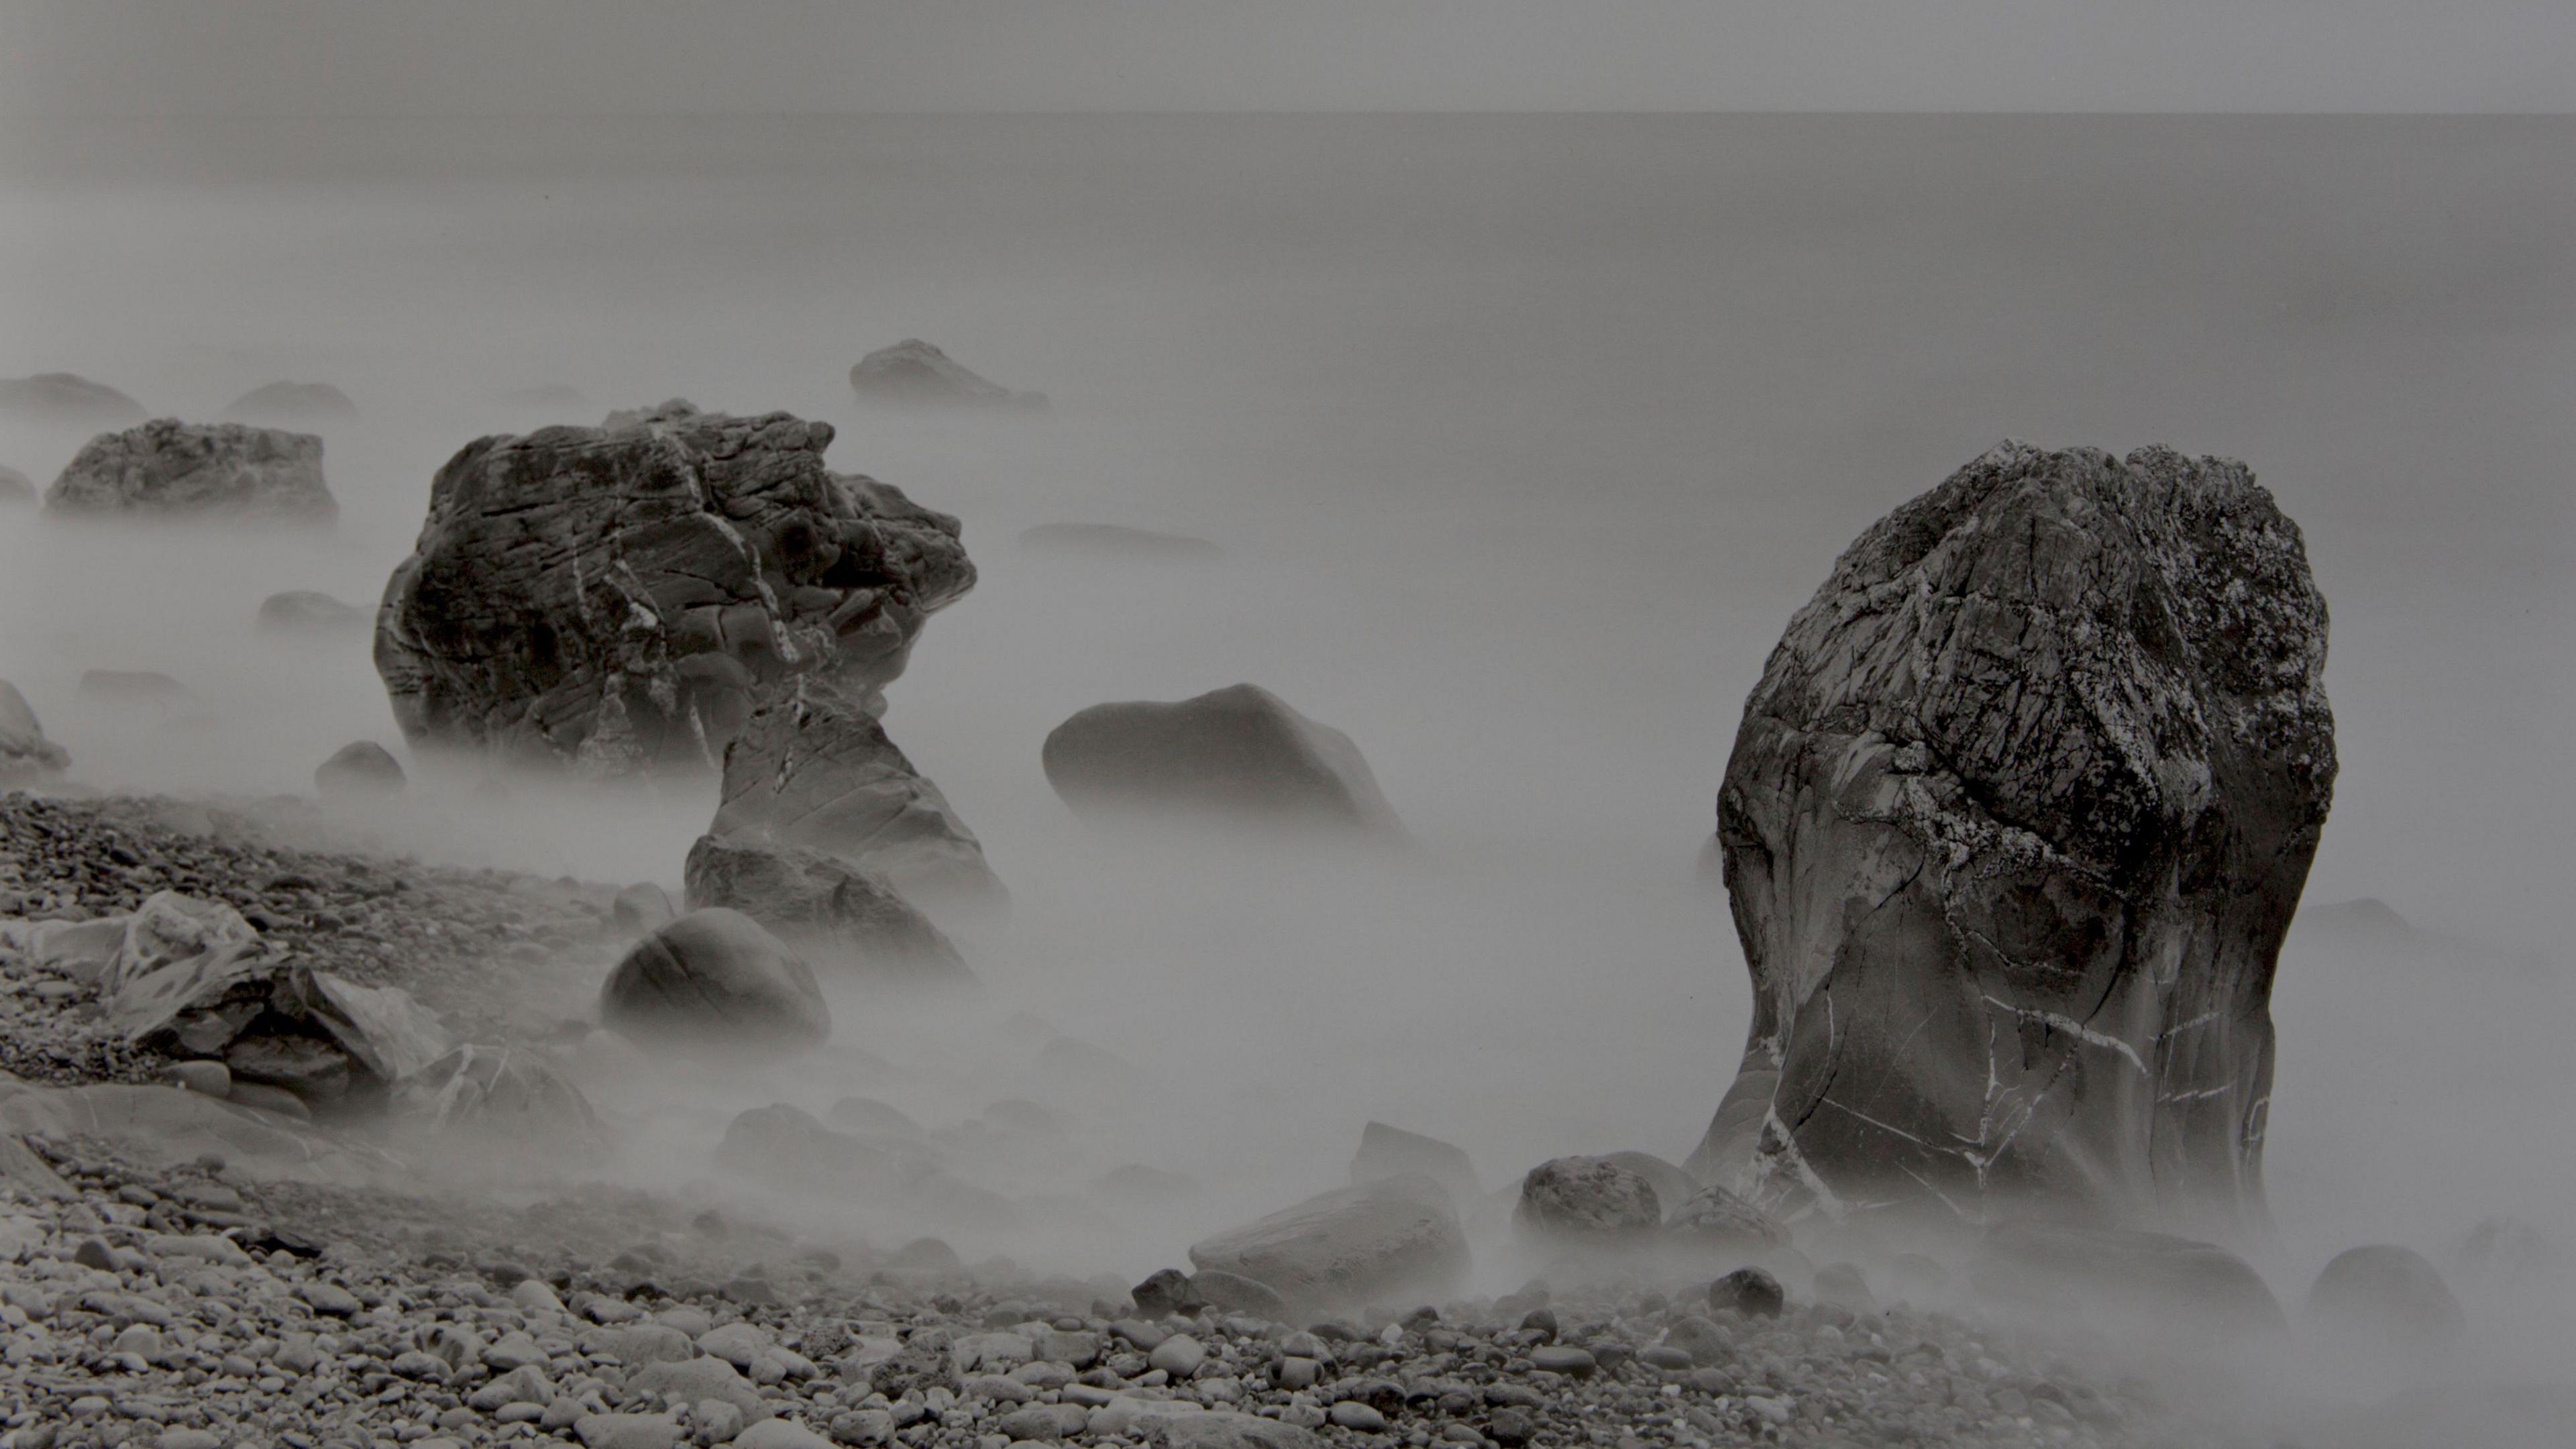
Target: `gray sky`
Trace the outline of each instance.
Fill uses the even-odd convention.
[[[2576,111],[2576,2],[2548,0],[1564,0],[728,0],[0,0],[0,113],[13,116],[570,114],[942,110],[1685,110]]]

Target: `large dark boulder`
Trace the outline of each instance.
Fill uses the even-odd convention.
[[[688,908],[728,907],[751,917],[820,964],[843,964],[876,979],[961,983],[972,978],[947,936],[885,882],[825,852],[742,837],[710,835],[699,838],[686,857],[684,880]]]
[[[977,905],[997,904],[1008,894],[986,864],[980,843],[942,794],[885,734],[873,704],[834,679],[799,675],[769,689],[725,753],[722,797],[710,833],[823,851],[887,882],[909,899]]]
[[[226,417],[250,421],[278,422],[303,426],[354,420],[359,413],[354,403],[339,389],[331,384],[276,381],[254,388],[225,407]]]
[[[336,518],[337,506],[323,478],[323,441],[315,435],[234,423],[194,424],[166,417],[95,437],[78,452],[47,491],[46,508],[57,515],[174,515],[326,523]]]
[[[1042,765],[1055,790],[1076,812],[1115,818],[1160,814],[1228,821],[1323,826],[1400,833],[1401,827],[1380,792],[1367,763],[1347,735],[1305,717],[1269,691],[1247,682],[1176,702],[1136,701],[1102,704],[1079,711],[1049,733],[1042,748]]]
[[[829,1037],[830,1016],[811,970],[794,951],[751,919],[730,909],[711,908],[688,913],[637,944],[611,973],[602,987],[601,1014],[603,1025],[640,1042],[765,1049],[811,1047]]]
[[[609,776],[675,765],[716,766],[764,688],[790,677],[830,677],[873,715],[929,613],[962,595],[976,580],[953,518],[915,505],[895,488],[824,466],[833,428],[778,412],[749,418],[702,413],[681,404],[622,417],[616,427],[557,427],[475,440],[440,468],[416,551],[392,573],[378,618],[375,658],[402,728],[416,746],[478,746]]]
[[[13,421],[96,427],[116,424],[147,417],[145,406],[117,389],[69,373],[50,373],[0,380],[0,416]]]
[[[988,380],[963,367],[934,345],[918,339],[909,339],[867,354],[850,372],[850,385],[860,400],[911,405],[1040,408],[1046,404],[1042,394],[1016,392]]]
[[[2006,442],[1863,533],[1789,627],[1747,704],[1718,802],[1718,839],[1755,1002],[1742,1068],[1689,1167],[1770,1200],[1870,1200],[1943,1213],[2028,1198],[2165,1222],[2202,1215],[2223,1232],[2261,1213],[2260,1158],[2274,1051],[2268,1000],[2278,952],[2319,839],[2336,767],[2332,722],[2322,684],[2327,620],[2296,529],[2241,464],[2149,447],[2127,457]]]
[[[1329,1192],[1191,1246],[1188,1254],[1195,1268],[1235,1274],[1266,1286],[1299,1308],[1360,1304],[1407,1295],[1416,1303],[1453,1288],[1469,1268],[1468,1246],[1447,1194],[1430,1178],[1410,1174]]]
[[[1542,1236],[1579,1239],[1643,1234],[1661,1226],[1666,1206],[1648,1177],[1603,1157],[1574,1156],[1549,1160],[1530,1170],[1523,1178],[1514,1220],[1525,1231]]]

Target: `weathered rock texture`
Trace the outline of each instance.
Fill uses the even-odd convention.
[[[2261,1213],[2260,1158],[2274,1052],[2268,1001],[2278,951],[2319,839],[2337,766],[2322,677],[2327,620],[2296,529],[2241,464],[2149,447],[2127,457],[2006,442],[1866,531],[1791,624],[1748,702],[1718,803],[1718,840],[1756,1004],[1740,1072],[1690,1166],[1772,1205],[1900,1202],[1985,1218],[2010,1199],[2127,1218],[2235,1220]]]
[[[313,435],[234,423],[195,424],[164,418],[93,438],[73,458],[46,493],[46,508],[60,514],[212,515],[255,519],[329,522],[338,508],[322,476],[323,440]]]
[[[820,851],[751,838],[707,834],[696,841],[685,862],[686,905],[693,910],[716,905],[742,911],[823,966],[847,964],[875,978],[925,982],[961,982],[971,978],[952,943],[933,924],[884,881]]]
[[[850,371],[851,388],[863,400],[917,404],[1036,408],[1046,405],[1043,394],[1015,392],[967,370],[934,345],[915,338],[869,353]]]
[[[112,387],[68,373],[52,373],[0,380],[0,415],[16,420],[97,426],[143,418],[147,411],[137,400]]]
[[[1269,691],[1247,682],[1177,702],[1133,701],[1095,705],[1074,714],[1050,732],[1042,747],[1042,766],[1056,792],[1078,812],[1109,817],[1164,814],[1246,822],[1349,827],[1400,835],[1402,829],[1356,745],[1342,732],[1307,718]]]
[[[980,844],[934,784],[921,775],[886,735],[871,704],[833,680],[800,676],[768,692],[726,754],[721,803],[710,832],[822,850],[885,880],[908,896],[966,903],[996,904],[1007,894],[985,862]]]
[[[247,420],[268,420],[301,423],[316,423],[354,420],[359,413],[355,405],[341,390],[331,384],[275,381],[253,389],[225,407],[225,416]]]
[[[761,687],[803,674],[831,677],[872,713],[927,616],[974,584],[956,520],[913,504],[893,487],[824,467],[832,427],[779,412],[752,418],[700,413],[683,405],[651,411],[620,427],[558,427],[476,440],[440,469],[417,549],[391,576],[379,613],[375,657],[400,723],[415,745],[475,745],[609,775],[674,764],[717,765]]]

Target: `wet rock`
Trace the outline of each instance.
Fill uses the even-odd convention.
[[[1471,1202],[1482,1193],[1471,1162],[1465,1150],[1434,1138],[1400,1129],[1373,1120],[1364,1125],[1361,1142],[1350,1166],[1350,1181],[1359,1185],[1415,1172],[1436,1180],[1454,1201]]]
[[[1432,1178],[1410,1175],[1329,1192],[1191,1246],[1193,1266],[1236,1274],[1265,1285],[1298,1307],[1361,1303],[1400,1295],[1433,1296],[1452,1287],[1468,1268],[1468,1247],[1447,1195]]]
[[[1747,1267],[1732,1271],[1713,1282],[1707,1294],[1712,1309],[1751,1318],[1777,1318],[1785,1303],[1785,1294],[1779,1282],[1768,1273],[1758,1268]]]
[[[2406,1363],[2437,1359],[2456,1350],[2466,1331],[2466,1319],[2460,1304],[2432,1263],[2413,1250],[2394,1245],[2376,1244],[2349,1249],[2329,1261],[2310,1290],[2304,1307],[2307,1327],[2340,1348]]]
[[[2081,1203],[2116,1216],[2152,1209],[2231,1224],[2260,1209],[2258,1164],[2272,1059],[2268,984],[2326,815],[2335,768],[2332,722],[2321,682],[2327,621],[2296,530],[2241,464],[2148,447],[2128,456],[2004,443],[1863,533],[1789,627],[1747,705],[1719,798],[1719,843],[1757,1002],[1741,1067],[1690,1167],[1757,1198],[1865,1198],[1927,1211],[2015,1196]]]
[[[2269,1334],[2287,1327],[2280,1306],[2260,1277],[2240,1259],[2215,1245],[2161,1233],[2013,1220],[1988,1231],[1969,1274],[1971,1285],[1982,1298],[2032,1311],[2081,1306],[2087,1317],[2202,1332]]]
[[[636,945],[610,974],[601,991],[601,1019],[604,1026],[639,1041],[725,1046],[802,1048],[820,1045],[830,1034],[830,1016],[810,968],[787,946],[747,917],[721,907],[690,912]]]
[[[872,704],[829,680],[800,676],[765,694],[725,754],[723,794],[709,834],[755,848],[800,847],[820,851],[892,886],[904,899],[932,905],[994,906],[1008,895],[985,861],[980,842],[933,783],[926,779],[885,733]]]
[[[1565,1157],[1543,1163],[1524,1176],[1514,1218],[1522,1229],[1550,1236],[1576,1238],[1634,1235],[1650,1231],[1663,1221],[1663,1210],[1654,1185],[1643,1176],[1602,1157]]]
[[[317,792],[325,796],[346,798],[377,797],[401,793],[405,783],[404,771],[398,760],[378,743],[361,740],[342,747],[316,769],[314,777]]]
[[[41,724],[22,694],[11,683],[0,679],[0,787],[58,775],[70,763],[70,754],[45,736]]]
[[[1206,539],[1105,523],[1059,522],[1034,526],[1021,532],[1018,542],[1025,551],[1111,561],[1156,560],[1205,560],[1223,556],[1222,547]]]
[[[341,390],[331,384],[276,381],[256,387],[233,401],[223,410],[226,418],[304,426],[352,421],[359,415],[356,406]]]
[[[1042,764],[1054,790],[1078,813],[1107,818],[1166,815],[1225,821],[1313,826],[1401,834],[1400,826],[1357,747],[1343,733],[1304,717],[1273,693],[1250,684],[1240,684],[1177,702],[1134,701],[1097,705],[1078,712],[1051,731],[1042,748]]]
[[[400,726],[415,746],[481,747],[601,776],[718,765],[763,688],[790,677],[831,677],[872,717],[928,615],[966,592],[975,580],[954,519],[917,506],[892,487],[824,467],[832,427],[779,413],[745,418],[664,408],[599,428],[557,428],[477,439],[440,469],[417,548],[388,581],[374,651]]]
[[[322,476],[323,441],[314,435],[231,423],[197,425],[166,418],[94,438],[77,453],[46,493],[46,510],[59,515],[184,515],[327,524],[336,517],[337,506]]]
[[[50,373],[0,380],[0,416],[16,422],[79,426],[105,426],[145,417],[147,410],[139,402],[115,388],[69,373]]]
[[[257,615],[257,626],[262,632],[284,634],[354,632],[373,624],[374,610],[340,600],[326,593],[309,590],[295,590],[274,594],[263,600]]]
[[[973,979],[955,948],[941,931],[883,880],[823,851],[734,836],[706,835],[694,844],[685,863],[686,900],[690,908],[729,907],[754,919],[821,966],[841,966],[876,979],[922,983],[959,983]]]
[[[1018,393],[979,376],[960,365],[935,346],[919,339],[908,339],[868,354],[850,371],[850,386],[862,401],[915,405],[1018,408],[1041,408],[1046,405],[1042,393]]]

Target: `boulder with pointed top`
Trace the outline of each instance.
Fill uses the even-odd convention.
[[[2017,1199],[2232,1231],[2262,1213],[2260,1161],[2273,1058],[2271,975],[2328,811],[2337,758],[2322,677],[2327,619],[2296,528],[2242,464],[2149,447],[2127,456],[2005,443],[1864,532],[1792,621],[1748,701],[1718,801],[1718,841],[1755,1002],[1742,1067],[1689,1167],[1764,1203],[1869,1201],[1978,1217]]]
[[[907,339],[870,353],[851,369],[850,382],[853,391],[864,401],[920,405],[1023,408],[1045,407],[1043,394],[1015,392],[969,371],[934,345],[918,339]]]

